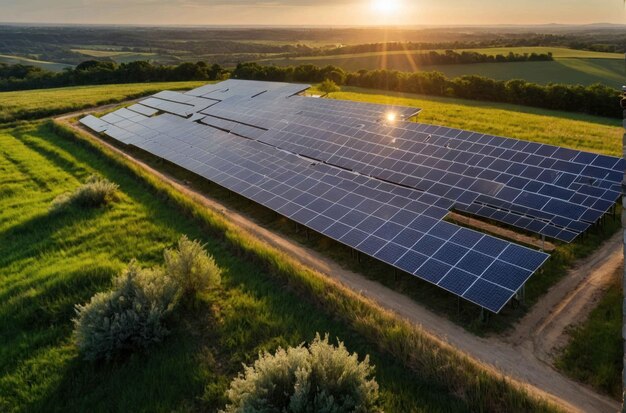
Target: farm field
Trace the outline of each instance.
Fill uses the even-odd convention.
[[[127,63],[135,61],[158,61],[163,63],[170,62],[175,62],[179,60],[170,55],[163,55],[155,53],[146,53],[109,50],[89,49],[71,49],[71,51],[84,55],[86,60],[90,58],[109,58],[118,63]]]
[[[390,69],[402,71],[439,71],[450,77],[475,74],[500,80],[521,79],[540,84],[555,83],[565,83],[589,85],[595,83],[602,83],[620,88],[626,77],[626,71],[622,54],[592,52],[560,48],[538,47],[521,47],[517,48],[508,48],[460,49],[486,54],[531,53],[553,53],[555,60],[544,62],[476,63],[478,64],[439,65],[419,66],[413,57],[428,51],[395,51],[384,53],[369,53],[327,56],[317,56],[280,59],[269,59],[260,61],[264,64],[290,65],[313,64],[318,66],[335,65],[349,71],[357,71],[361,69]]]
[[[42,61],[38,60],[30,59],[18,56],[0,54],[0,63],[11,64],[16,64],[29,65],[52,71],[60,71],[64,69],[64,68],[73,67],[73,65],[66,64],[62,63]]]
[[[53,89],[44,89],[33,91],[0,92],[0,123],[19,120],[39,118],[81,109],[88,107],[118,102],[151,94],[166,89],[191,89],[207,82],[190,81],[192,82],[178,82],[125,84],[113,85],[82,86]]]

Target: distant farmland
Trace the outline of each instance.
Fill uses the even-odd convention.
[[[553,53],[555,61],[496,63],[462,64],[454,65],[417,65],[415,56],[428,52],[428,50],[394,51],[325,56],[313,56],[262,60],[263,64],[291,65],[312,64],[319,66],[335,65],[349,71],[356,71],[362,69],[393,69],[403,71],[439,71],[450,77],[475,74],[500,80],[523,79],[540,84],[553,83],[564,83],[589,85],[595,83],[603,83],[610,86],[620,87],[626,78],[626,68],[623,55],[615,53],[604,53],[575,50],[564,48],[536,47],[514,47],[506,48],[461,49],[458,52],[465,50],[492,55],[514,53]]]
[[[44,69],[52,71],[60,71],[68,67],[74,67],[71,65],[62,63],[43,61],[25,58],[20,56],[4,55],[0,54],[0,63],[11,64],[18,64],[35,66]]]

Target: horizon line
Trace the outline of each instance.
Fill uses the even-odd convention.
[[[538,27],[574,27],[603,26],[626,27],[626,23],[595,22],[589,23],[556,23],[552,22],[542,23],[522,23],[500,24],[474,24],[470,23],[458,24],[433,24],[405,25],[401,24],[395,25],[351,24],[349,25],[333,25],[313,24],[309,25],[293,24],[167,24],[149,23],[145,24],[139,23],[80,23],[58,22],[6,22],[0,21],[0,25],[43,26],[89,26],[112,27],[169,27],[192,28],[356,28],[361,29],[365,28],[382,29],[396,28],[403,29],[453,28],[473,27],[474,28],[505,28],[510,27],[515,28]]]

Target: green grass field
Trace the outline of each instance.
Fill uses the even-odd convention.
[[[578,380],[582,381],[591,385],[599,391],[609,394],[617,400],[621,400],[622,395],[621,376],[623,365],[622,361],[623,353],[621,333],[622,325],[622,281],[623,271],[621,267],[614,275],[613,281],[605,295],[584,323],[570,331],[571,340],[557,361],[557,366],[567,374]]]
[[[349,349],[373,357],[386,411],[502,411],[503,404],[494,408],[493,397],[504,400],[509,411],[536,411],[539,405],[520,395],[502,395],[504,387],[493,386],[493,379],[440,350],[432,360],[423,352],[433,351],[418,338],[410,346],[407,338],[416,336],[394,320],[366,311],[331,287],[294,269],[259,246],[229,231],[227,243],[214,229],[206,230],[200,209],[184,214],[176,205],[180,198],[154,191],[144,182],[99,152],[54,132],[45,123],[27,123],[0,130],[0,297],[0,337],[7,345],[0,348],[0,411],[214,411],[224,405],[223,393],[230,379],[240,371],[241,363],[251,361],[259,351],[311,339],[316,331],[326,331],[345,340]],[[133,256],[146,265],[158,264],[163,246],[170,246],[181,233],[201,239],[225,271],[223,287],[203,298],[199,308],[184,314],[170,339],[150,352],[113,365],[94,365],[81,362],[70,340],[72,305],[86,301],[94,292],[109,288],[111,277]],[[355,89],[334,95],[341,98],[418,106],[425,109],[421,120],[494,133],[612,153],[618,149],[618,121],[507,105],[407,95],[386,95]],[[94,171],[121,185],[122,200],[105,209],[88,211],[74,210],[56,217],[49,214],[49,202],[58,194],[72,189]],[[323,239],[313,237],[308,243],[319,243],[318,249],[373,278],[391,275],[367,260],[360,264],[343,262],[342,252]],[[34,109],[41,108],[31,91],[13,92],[12,98]],[[49,92],[49,103],[77,96],[77,87]],[[173,87],[154,84],[116,86],[112,89],[132,86],[137,94]],[[78,104],[89,106],[97,105],[100,93],[83,94]],[[408,279],[401,278],[394,287],[413,295]],[[536,297],[552,281],[545,276],[536,282]],[[246,249],[273,264],[242,258]],[[460,399],[459,383],[476,392]],[[273,216],[273,228],[282,226]],[[249,247],[228,247],[235,242]],[[589,249],[593,236],[582,247]],[[282,271],[293,275],[278,277]]]
[[[0,123],[21,120],[41,118],[46,116],[78,110],[89,107],[122,101],[155,93],[164,89],[177,90],[197,87],[208,82],[190,81],[192,82],[176,82],[127,84],[111,85],[81,86],[65,88],[34,90],[11,92],[0,92]]]
[[[72,68],[73,66],[68,64],[30,59],[24,57],[9,55],[0,55],[0,63],[11,64],[11,65],[16,64],[28,65],[33,66],[52,71],[61,71],[66,68]]]
[[[335,65],[349,71],[357,71],[361,69],[392,69],[402,71],[439,71],[452,78],[464,75],[475,74],[500,80],[521,79],[541,84],[556,83],[583,84],[601,83],[620,88],[626,78],[626,68],[622,54],[582,51],[563,48],[535,47],[514,47],[510,48],[461,49],[487,54],[528,53],[542,53],[553,52],[555,61],[536,62],[486,63],[450,65],[433,65],[423,66],[417,63],[415,56],[427,51],[395,51],[384,53],[368,53],[326,56],[312,56],[284,59],[268,59],[261,62],[265,64],[290,65],[311,64],[320,66]]]
[[[341,92],[331,94],[331,98],[352,100],[375,103],[412,106],[424,109],[417,118],[420,122],[458,128],[496,135],[551,144],[612,155],[620,155],[623,131],[620,121],[594,116],[527,107],[523,106],[458,99],[433,97],[431,96],[374,91],[366,89],[344,87]]]
[[[468,406],[447,389],[422,379],[363,339],[353,330],[330,314],[285,289],[251,262],[238,258],[225,249],[223,242],[202,232],[193,220],[181,216],[172,205],[151,194],[134,178],[83,147],[61,138],[42,125],[28,125],[0,132],[0,212],[0,243],[3,247],[0,259],[0,336],[3,343],[0,352],[0,410],[7,412],[32,411],[214,411],[223,406],[226,387],[234,375],[260,351],[310,340],[318,330],[344,339],[348,347],[362,355],[369,353],[376,366],[386,411],[468,411]],[[223,287],[203,298],[199,308],[184,315],[168,340],[147,354],[136,355],[125,361],[106,365],[82,362],[70,340],[73,304],[87,301],[92,294],[107,288],[111,278],[133,257],[146,266],[159,263],[162,249],[172,244],[181,233],[202,240],[224,270]],[[98,173],[119,184],[122,192],[121,200],[110,207],[99,210],[72,210],[59,216],[50,214],[49,207],[54,197],[79,185],[80,181],[92,173]]]

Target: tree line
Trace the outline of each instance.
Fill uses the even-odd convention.
[[[445,77],[441,72],[402,72],[391,70],[363,70],[346,74],[341,68],[330,66],[321,68],[313,65],[305,65],[293,67],[262,66],[255,63],[245,63],[237,66],[230,75],[235,78],[258,80],[307,82],[316,83],[328,79],[339,85],[343,85],[408,93],[412,93],[507,103],[617,118],[622,118],[622,112],[619,106],[620,92],[613,88],[600,84],[595,84],[590,86],[558,84],[539,85],[519,79],[506,81],[493,79],[474,75],[467,75],[452,79]]]
[[[619,107],[620,91],[598,83],[590,86],[557,84],[540,85],[522,80],[502,81],[479,76],[469,75],[451,79],[438,72],[402,72],[390,70],[363,70],[356,72],[347,72],[336,66],[319,67],[312,65],[305,65],[285,67],[275,66],[263,66],[256,63],[240,63],[231,72],[216,64],[208,65],[203,62],[182,64],[175,66],[163,66],[141,61],[123,64],[108,62],[88,61],[82,63],[75,68],[56,73],[24,65],[0,65],[0,90],[5,91],[96,84],[194,80],[217,80],[229,77],[242,79],[293,82],[316,83],[329,79],[339,85],[343,85],[392,91],[507,103],[617,118],[623,117]]]
[[[424,51],[420,56],[432,56],[442,59],[453,57],[457,59],[462,59],[463,55],[467,56],[471,55],[474,59],[478,58],[487,61],[498,57],[499,61],[525,61],[530,60],[531,54],[518,54],[510,53],[506,55],[500,54],[496,55],[492,55],[476,52],[469,50],[459,53],[454,50],[463,49],[480,49],[483,43],[467,42],[430,43],[416,42],[387,42],[385,43],[373,43],[341,46],[329,49],[318,49],[301,55],[322,55],[326,56],[367,53],[379,53],[397,51]],[[535,58],[543,60],[552,60],[552,53],[542,54],[532,53]],[[513,47],[510,42],[505,46],[500,45],[496,46],[490,43],[486,43],[490,45],[484,47]],[[435,49],[445,50],[444,53],[435,51]],[[524,47],[532,47],[528,42]],[[514,56],[515,60],[504,60],[513,58]],[[537,45],[543,42],[537,41]]]
[[[459,52],[452,50],[446,50],[445,52],[429,51],[418,52],[411,55],[416,64],[425,65],[468,64],[479,63],[496,63],[519,62],[548,61],[554,61],[553,56],[551,52],[547,53],[522,53],[524,54],[510,52],[507,54],[488,54],[471,51],[465,51]],[[386,51],[380,48],[375,48],[371,52],[379,51],[382,53],[396,51],[404,51],[409,52],[413,49],[408,49],[392,47]],[[397,45],[402,46],[405,44],[398,44]]]
[[[204,62],[190,63],[183,63],[171,66],[154,64],[146,61],[140,61],[118,64],[114,62],[92,60],[81,63],[73,69],[67,69],[61,72],[53,72],[32,66],[20,65],[8,65],[0,64],[0,90],[5,91],[84,85],[126,83],[175,81],[196,80],[217,80],[228,76],[228,72],[218,64],[209,65]]]

